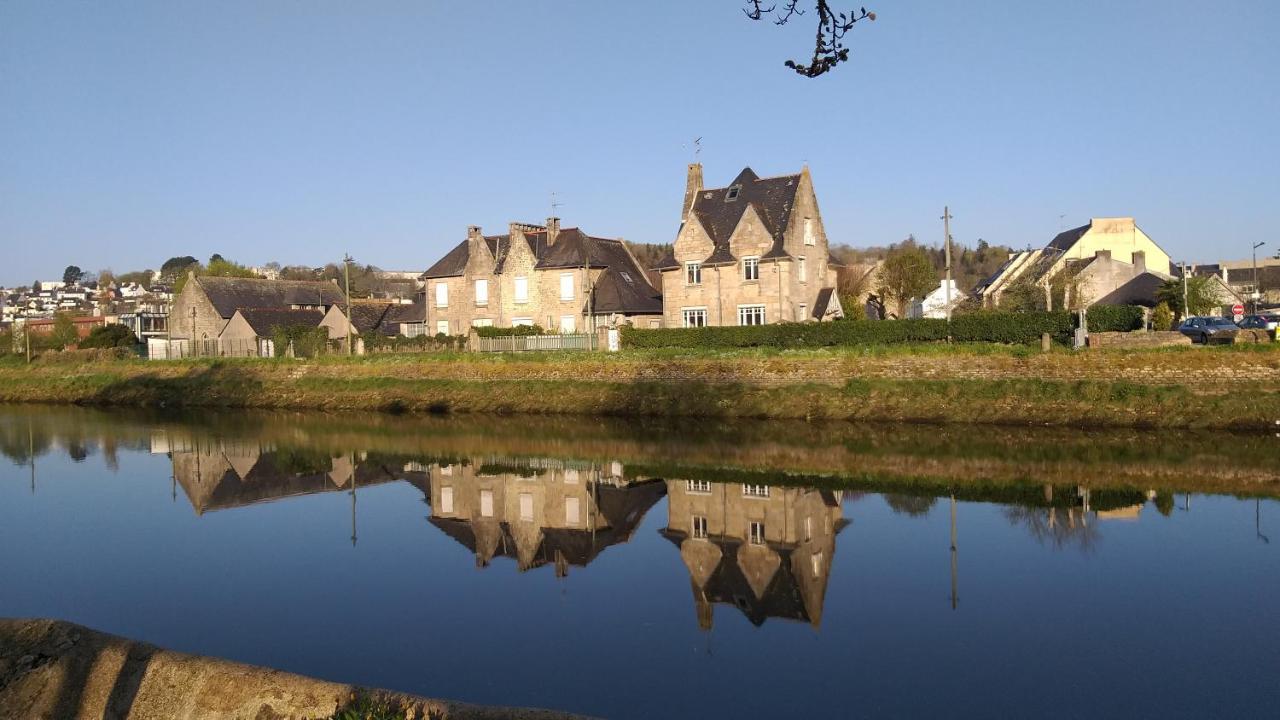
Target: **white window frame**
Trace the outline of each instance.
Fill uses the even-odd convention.
[[[766,485],[757,485],[744,483],[742,486],[742,493],[744,497],[757,498],[763,499],[770,497],[770,486]]]
[[[747,256],[742,258],[742,281],[753,282],[760,280],[759,256]]]
[[[477,279],[474,281],[475,299],[475,306],[488,306],[488,279]]]
[[[696,515],[691,517],[691,537],[694,539],[702,539],[704,540],[708,538],[708,518],[705,516]]]
[[[518,317],[512,319],[512,327],[530,326],[534,325],[532,317]]]
[[[565,500],[565,524],[571,526],[579,526],[581,523],[580,499],[577,497],[567,497]]]
[[[450,335],[451,333],[449,320],[438,320],[436,323],[436,335],[441,334]]]
[[[520,520],[524,522],[532,522],[534,519],[534,499],[532,493],[519,493],[518,500]]]
[[[575,294],[575,282],[573,273],[561,273],[560,278],[560,301],[570,301],[574,300]]]
[[[559,330],[562,334],[569,333],[576,333],[576,316],[572,315],[562,315],[559,319]]]
[[[687,262],[684,264],[685,274],[685,285],[690,286],[700,286],[702,283],[702,264],[699,262]]]
[[[443,282],[437,282],[435,286],[435,306],[438,308],[447,308],[449,301],[449,293],[447,283]]]
[[[452,486],[442,486],[440,494],[440,513],[454,513],[454,499]]]
[[[809,217],[804,218],[803,241],[805,246],[816,246],[816,236],[813,219]]]
[[[480,328],[481,327],[493,327],[494,323],[492,319],[488,318],[478,318],[472,320],[472,327]]]
[[[751,326],[768,324],[766,306],[762,304],[738,305],[738,324],[741,326]],[[748,322],[751,320],[759,320],[754,322]]]
[[[706,480],[686,480],[686,494],[709,495],[711,492],[711,482]]]
[[[494,511],[494,502],[493,491],[490,489],[482,489],[480,492],[480,513],[482,517],[493,517]]]
[[[748,526],[748,539],[751,545],[764,545],[766,541],[765,532],[765,523],[762,521],[749,521]]]
[[[682,318],[682,327],[688,328],[691,327],[703,327],[707,326],[707,308],[702,305],[697,307],[687,307],[681,308]],[[701,323],[694,322],[690,322],[691,317],[697,318],[701,318]]]
[[[513,301],[517,304],[524,304],[528,303],[529,293],[528,280],[528,276],[516,276],[513,280]]]
[[[808,308],[807,303],[799,303],[799,310],[797,320],[800,321],[804,321],[808,320]]]
[[[805,256],[799,256],[797,259],[797,278],[800,283],[807,283],[807,264]]]

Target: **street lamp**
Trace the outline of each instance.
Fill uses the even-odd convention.
[[[1253,273],[1254,287],[1252,301],[1252,314],[1258,313],[1258,301],[1261,295],[1261,281],[1258,273],[1257,258],[1257,249],[1265,245],[1265,241],[1255,243],[1252,247],[1253,255]]]

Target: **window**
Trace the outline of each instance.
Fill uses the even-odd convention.
[[[520,520],[528,522],[533,520],[533,495],[530,493],[519,493],[519,502]]]
[[[737,200],[740,194],[741,190],[741,186],[734,186],[730,187],[726,196],[726,202],[729,202]]]
[[[562,273],[560,276],[560,300],[565,301],[570,301],[574,299],[574,275],[571,273]]]
[[[686,488],[688,493],[693,494],[710,494],[711,490],[711,485],[710,481],[702,480],[688,480]]]
[[[742,261],[743,275],[743,280],[748,281],[759,281],[759,257],[744,257]]]
[[[739,325],[747,326],[750,325],[762,325],[766,323],[765,305],[744,305],[738,307],[738,319]]]
[[[480,328],[481,327],[493,327],[493,319],[474,319],[472,322],[472,327]]]
[[[704,308],[686,308],[682,309],[683,321],[683,326],[687,328],[692,327],[705,327],[707,324],[707,310]]]
[[[480,492],[480,511],[482,517],[493,517],[493,491],[487,489]]]
[[[696,262],[685,262],[686,278],[686,285],[701,285],[701,264]]]
[[[745,497],[768,498],[770,494],[770,487],[766,485],[759,485],[743,484],[742,489],[743,494]]]
[[[696,539],[706,539],[708,536],[708,519],[704,516],[692,516],[691,536]]]
[[[563,480],[565,484],[578,484],[579,480],[579,471],[576,469],[566,469],[564,472]]]
[[[763,545],[765,542],[765,527],[763,522],[757,521],[753,521],[749,523],[748,534],[750,543],[754,545]]]
[[[580,500],[576,497],[568,497],[565,502],[565,522],[567,525],[576,526],[580,524]]]
[[[805,530],[805,541],[812,541],[812,517],[806,515],[804,524]]]
[[[477,279],[475,282],[475,304],[478,306],[486,306],[488,303],[488,279]]]
[[[561,333],[572,333],[576,332],[576,318],[572,315],[565,315],[560,317],[559,322],[559,329]]]
[[[804,221],[803,230],[803,240],[805,245],[812,246],[816,244],[816,239],[814,229],[814,224],[812,218],[805,217]]]
[[[450,486],[445,486],[441,488],[440,499],[440,511],[444,513],[451,513],[454,511],[453,502],[453,488]]]
[[[450,335],[450,325],[449,321],[445,320],[441,320],[436,322],[436,333],[439,334]]]
[[[797,257],[797,273],[798,281],[803,283],[807,281],[807,266],[805,257]]]
[[[522,304],[528,302],[528,278],[523,276],[514,277],[514,302]]]
[[[661,320],[656,319],[652,319],[648,321],[649,328],[653,329],[657,329],[661,327]]]
[[[441,466],[440,471],[443,476],[453,476],[453,465],[446,465],[445,466]]]
[[[530,326],[534,324],[531,317],[518,317],[512,319],[512,327]]]
[[[436,307],[441,308],[448,307],[448,286],[444,283],[437,283],[435,287],[435,293]]]
[[[634,281],[629,273],[625,271],[619,271],[619,275],[629,284],[633,284]]]
[[[816,578],[821,576],[821,568],[824,558],[824,553],[818,552],[811,557],[811,563],[812,575]]]
[[[799,312],[797,320],[803,321],[808,319],[808,306],[804,303],[799,304]]]

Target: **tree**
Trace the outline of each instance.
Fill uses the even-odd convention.
[[[172,257],[163,264],[160,271],[162,276],[171,280],[178,277],[183,274],[186,269],[194,265],[198,265],[198,261],[193,256],[179,256],[177,257]]]
[[[65,268],[63,276],[63,283],[66,285],[73,285],[79,282],[84,277],[84,273],[79,266],[70,265]]]
[[[129,272],[118,275],[115,279],[119,284],[136,283],[147,289],[150,288],[152,277],[152,271],[147,270]]]
[[[209,265],[213,265],[214,263],[224,261],[224,257],[218,253],[213,253],[209,259]]]
[[[896,303],[898,319],[906,317],[912,299],[922,298],[937,287],[938,283],[937,273],[925,252],[917,246],[905,244],[892,250],[881,265],[877,293],[886,301]]]
[[[54,327],[50,336],[50,340],[54,348],[61,350],[66,348],[67,346],[76,344],[79,339],[78,331],[71,317],[66,313],[57,313],[55,317]]]
[[[1168,331],[1173,329],[1173,320],[1174,314],[1167,302],[1159,302],[1153,310],[1151,315],[1152,329],[1156,331]]]
[[[843,45],[844,36],[861,20],[875,21],[877,15],[863,8],[842,12],[832,11],[829,0],[807,0],[815,3],[818,25],[813,56],[805,65],[803,61],[787,60],[784,64],[802,76],[813,78],[828,72],[838,64],[848,60],[849,49]],[[775,4],[765,8],[761,0],[748,0],[744,13],[753,21],[759,21],[767,15],[771,16],[775,25],[784,26],[794,17],[807,14],[798,7],[800,0],[784,0],[780,11]]]
[[[1015,281],[1000,295],[999,308],[1004,311],[1019,312],[1032,312],[1043,311],[1047,309],[1045,292],[1043,287],[1027,279],[1023,278]]]
[[[1220,304],[1215,278],[1211,276],[1188,276],[1185,281],[1186,307],[1183,302],[1184,292],[1184,281],[1180,278],[1173,278],[1164,282],[1156,293],[1157,300],[1166,304],[1174,313],[1177,321],[1189,316],[1208,314]]]
[[[98,348],[105,348],[132,347],[140,344],[138,339],[128,327],[116,323],[95,327],[84,340],[77,346],[83,349]]]
[[[109,269],[102,269],[97,274],[97,280],[101,288],[104,288],[114,283],[116,279],[114,273]]]
[[[895,514],[903,514],[913,517],[922,517],[927,515],[936,502],[936,498],[932,497],[895,494],[885,494],[883,497],[886,503]]]

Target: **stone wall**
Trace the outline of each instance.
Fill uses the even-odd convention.
[[[218,338],[226,322],[212,304],[194,276],[189,276],[182,290],[175,299],[171,311],[170,320],[170,333],[172,338],[179,339],[188,338],[212,340]]]
[[[1140,348],[1163,347],[1182,345],[1191,345],[1191,339],[1179,332],[1173,331],[1155,331],[1151,332],[1095,332],[1089,334],[1089,348]]]

